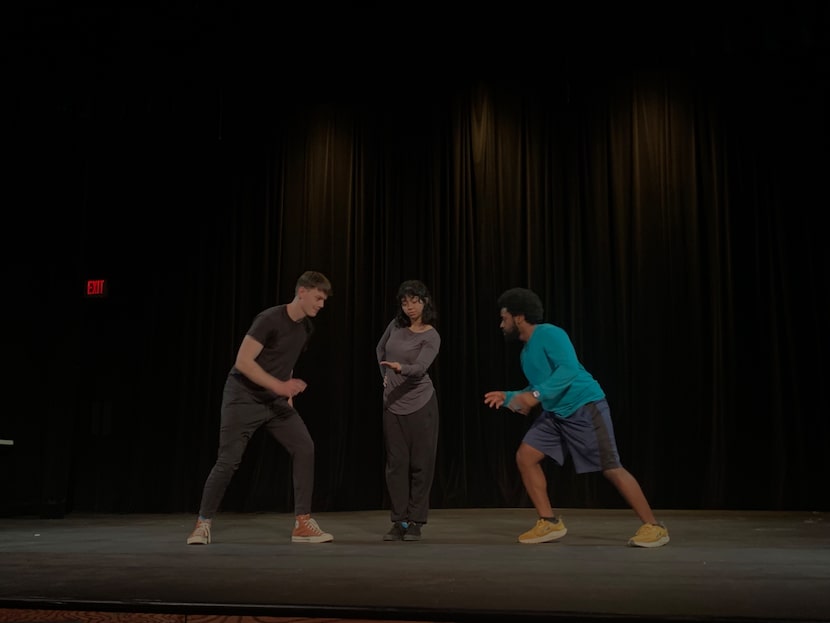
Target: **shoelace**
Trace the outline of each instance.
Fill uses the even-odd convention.
[[[318,535],[323,533],[319,527],[317,523],[313,518],[310,518],[305,521],[306,526],[311,529],[311,531]]]

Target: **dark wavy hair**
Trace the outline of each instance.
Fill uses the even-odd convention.
[[[531,290],[524,288],[512,288],[502,293],[498,300],[498,306],[499,310],[504,309],[512,315],[524,315],[526,321],[534,325],[542,323],[544,311],[541,300],[537,294]]]
[[[418,297],[424,304],[422,315],[422,322],[425,324],[431,324],[437,317],[437,313],[432,298],[428,289],[422,281],[414,280],[406,280],[399,286],[396,300],[398,304],[398,309],[395,320],[398,327],[406,327],[410,326],[410,319],[403,311],[400,305],[407,297]]]

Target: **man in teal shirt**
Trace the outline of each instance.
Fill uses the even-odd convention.
[[[621,465],[616,445],[609,406],[601,386],[579,361],[570,338],[562,328],[543,322],[543,308],[540,298],[533,291],[522,288],[514,288],[503,292],[498,301],[501,318],[500,326],[506,338],[524,342],[520,357],[522,368],[529,385],[519,391],[492,391],[485,394],[484,403],[493,408],[504,407],[526,416],[534,406],[541,404],[541,412],[532,423],[517,452],[517,464],[524,485],[539,517],[533,528],[519,536],[520,543],[540,543],[558,540],[568,532],[561,518],[554,515],[547,489],[547,481],[540,462],[548,455],[561,466],[567,456],[571,456],[577,473],[601,472],[617,489],[643,523],[634,536],[629,539],[628,545],[638,547],[659,547],[669,542],[668,530],[656,518],[637,480]]]

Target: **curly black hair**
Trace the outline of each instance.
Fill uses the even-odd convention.
[[[504,309],[512,315],[523,315],[526,321],[534,325],[542,323],[544,311],[541,300],[537,294],[531,290],[524,288],[514,288],[504,291],[498,299],[498,309]]]

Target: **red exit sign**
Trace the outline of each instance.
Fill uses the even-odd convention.
[[[85,286],[85,296],[89,298],[103,298],[107,296],[108,285],[106,279],[87,279]]]

